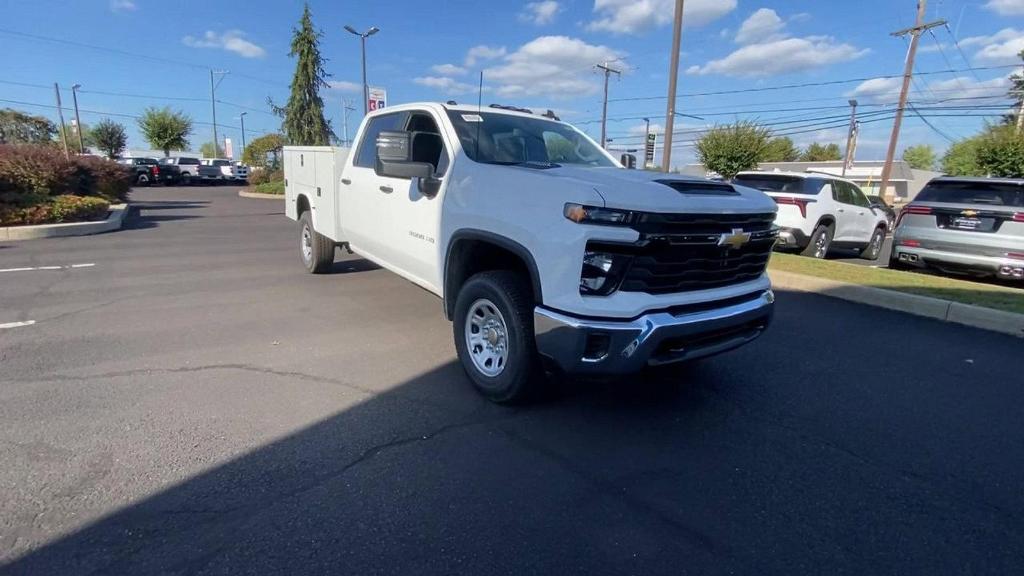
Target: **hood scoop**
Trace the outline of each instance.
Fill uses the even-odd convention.
[[[735,196],[740,195],[731,184],[708,181],[659,179],[654,181],[669,187],[680,193],[688,195],[711,196]]]

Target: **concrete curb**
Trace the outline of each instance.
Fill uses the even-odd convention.
[[[894,291],[787,272],[769,270],[769,275],[775,288],[817,293],[850,301],[903,312],[915,315],[974,327],[1024,338],[1024,315],[945,300]]]
[[[117,230],[121,228],[129,210],[128,204],[110,205],[110,211],[106,220],[93,222],[83,222],[4,227],[0,227],[0,241],[15,241],[45,238],[79,236],[90,235]]]
[[[266,194],[252,192],[248,192],[244,190],[239,190],[238,194],[240,197],[258,199],[267,199],[284,200],[286,195]]]

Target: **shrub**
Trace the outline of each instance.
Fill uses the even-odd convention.
[[[67,159],[60,150],[49,146],[27,145],[20,146],[0,145],[0,204],[25,207],[45,202],[49,197],[67,194],[83,196],[94,196],[111,201],[125,202],[131,183],[130,172],[123,166],[97,157],[77,156]]]
[[[257,185],[253,189],[254,192],[265,194],[283,195],[285,192],[285,186],[283,180],[278,181],[272,181]]]
[[[69,195],[59,195],[45,202],[26,207],[8,206],[0,205],[0,225],[26,225],[46,223],[92,221],[103,219],[109,211],[109,202],[103,199],[95,197],[84,197]]]
[[[253,170],[250,175],[248,180],[250,184],[255,186],[272,182],[283,182],[284,179],[283,170],[275,170],[261,169],[259,170]]]

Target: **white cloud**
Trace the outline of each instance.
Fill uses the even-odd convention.
[[[628,134],[631,136],[646,136],[647,125],[642,123],[642,124],[631,126],[628,130]],[[650,123],[650,133],[662,135],[665,129],[663,125],[658,123]]]
[[[135,11],[137,7],[136,3],[132,0],[110,0],[110,9],[115,12],[126,11]]]
[[[444,76],[451,76],[464,75],[468,71],[464,68],[450,63],[441,64],[432,66],[431,69],[434,73]]]
[[[961,46],[968,47],[976,46],[980,47],[973,58],[976,63],[990,65],[1011,64],[1020,63],[1019,53],[1024,49],[1024,31],[1008,27],[990,36],[979,36],[966,38],[960,42]]]
[[[484,70],[484,84],[497,85],[496,91],[500,96],[515,97],[541,95],[556,99],[589,95],[598,91],[597,77],[593,73],[593,66],[596,62],[621,60],[622,54],[606,46],[589,44],[579,39],[562,36],[541,36],[525,44],[512,53],[505,56],[502,63]]]
[[[695,75],[718,74],[736,77],[747,77],[766,76],[802,71],[860,58],[870,51],[840,42],[829,36],[790,37],[786,29],[787,24],[774,10],[763,8],[752,13],[742,24],[734,40],[743,46],[723,58],[712,60],[703,65],[692,65],[686,70],[687,74]]]
[[[910,101],[928,101],[930,105],[962,106],[968,104],[963,99],[972,99],[1004,96],[1012,83],[1006,76],[983,81],[965,76],[929,82],[921,85],[923,91],[912,91]],[[875,78],[861,83],[853,90],[846,93],[846,97],[855,98],[864,103],[895,104],[898,100],[903,78]]]
[[[918,48],[918,52],[922,54],[927,53],[941,52],[951,47],[945,43],[930,43],[932,44],[927,44]]]
[[[507,51],[505,47],[492,47],[484,45],[479,45],[469,49],[465,59],[465,66],[470,67],[474,67],[479,60],[491,60],[505,56]]]
[[[246,58],[261,58],[265,56],[266,52],[263,48],[244,38],[244,33],[238,30],[229,30],[220,35],[213,31],[206,31],[202,37],[185,36],[182,41],[185,45],[194,48],[219,48],[237,54]]]
[[[777,40],[785,36],[784,32],[785,24],[775,11],[767,8],[761,8],[750,15],[742,24],[735,38],[736,42],[742,44],[756,43]]]
[[[327,82],[329,88],[335,90],[342,92],[361,92],[363,88],[362,84],[346,81],[332,81]]]
[[[985,8],[993,11],[1001,15],[1006,16],[1024,15],[1024,0],[990,0],[985,4]]]
[[[869,52],[844,43],[836,43],[832,37],[817,36],[802,38],[790,38],[743,46],[724,58],[713,60],[702,66],[693,65],[687,70],[687,74],[719,74],[737,77],[767,76],[802,71],[860,58]]]
[[[675,0],[595,0],[593,12],[597,14],[597,18],[587,24],[588,31],[604,31],[616,34],[638,34],[655,27],[663,26],[673,22]],[[736,9],[737,0],[687,0],[684,6],[683,24],[688,27],[701,27],[720,18]]]
[[[530,2],[525,5],[524,10],[519,14],[519,20],[532,23],[539,26],[546,25],[552,23],[557,15],[563,9],[556,0],[541,0],[543,1]]]
[[[476,92],[478,87],[470,84],[458,81],[450,77],[435,76],[415,77],[413,82],[422,86],[435,89],[449,95],[455,95]]]

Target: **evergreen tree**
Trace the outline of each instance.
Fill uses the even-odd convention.
[[[271,106],[277,114],[284,118],[282,128],[287,142],[292,145],[329,145],[332,133],[329,122],[325,119],[323,101],[319,93],[319,89],[327,87],[326,80],[329,76],[324,69],[325,60],[321,55],[319,44],[322,33],[314,28],[309,5],[306,4],[298,27],[294,29],[289,56],[297,58],[296,70],[290,87],[291,91],[287,104],[283,107],[277,107],[270,101]]]

